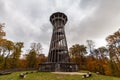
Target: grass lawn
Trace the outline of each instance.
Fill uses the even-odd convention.
[[[79,75],[69,75],[55,74],[48,72],[40,72],[36,73],[36,72],[28,74],[27,74],[26,78],[23,79],[19,78],[19,74],[24,72],[14,72],[14,73],[7,75],[0,75],[0,80],[120,80],[120,78],[117,78],[108,76],[98,75],[93,73],[93,76],[89,78],[81,79],[83,78]]]

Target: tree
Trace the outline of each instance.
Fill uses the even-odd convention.
[[[69,48],[69,50],[71,57],[76,57],[82,55],[83,56],[86,52],[86,47],[83,45],[76,44],[74,45],[73,46]]]
[[[100,47],[98,48],[99,56],[98,54],[99,59],[98,57],[99,60],[97,61],[98,63],[98,67],[99,65],[98,70],[101,74],[105,74],[105,70],[104,67],[106,67],[106,63],[108,62],[107,59],[108,61],[107,57],[108,51],[106,48],[107,47],[102,46],[104,47]]]
[[[120,31],[119,30],[117,31],[111,35],[109,35],[106,39],[106,40],[108,43],[108,48],[110,60],[110,64],[111,70],[113,74],[113,75],[117,75],[118,76],[119,75],[120,77],[119,71],[120,73]]]
[[[7,60],[10,56],[10,53],[11,55],[14,47],[13,45],[15,44],[13,42],[8,40],[8,42],[7,40],[5,44],[7,45],[3,46],[6,48],[7,52],[5,53],[7,53],[5,57],[4,68],[5,69],[7,69],[5,68],[10,66],[7,66],[7,61]]]
[[[41,44],[39,43],[33,43],[35,42],[31,43],[31,47],[30,48],[35,50],[37,55],[42,54],[42,49],[43,49]]]
[[[10,61],[8,60],[7,60],[10,56],[13,50],[14,43],[12,41],[2,38],[6,35],[6,31],[5,33],[3,29],[4,25],[5,24],[0,24],[0,61],[2,65],[0,66],[3,66],[4,70],[5,69],[10,66],[7,66],[7,61]]]
[[[14,43],[12,41],[5,39],[0,39],[0,51],[1,49],[0,53],[3,58],[3,68],[6,69],[8,67],[10,66],[7,66],[7,60],[10,56],[12,54]]]
[[[15,62],[11,64],[13,65],[10,67],[14,68],[17,68],[19,64],[19,60],[22,50],[21,50],[24,46],[23,47],[24,43],[22,42],[18,42],[14,43],[14,49],[12,54],[11,55],[12,62]]]
[[[4,32],[3,27],[4,27],[4,23],[0,23],[0,39],[4,39],[3,38],[6,34],[6,32]]]
[[[108,43],[108,47],[111,59],[112,59],[116,60],[119,64],[120,62],[119,56],[120,58],[119,46],[117,46],[118,41],[117,43],[116,40],[115,36],[117,35],[109,35],[106,39],[106,40]],[[111,56],[111,54],[112,54],[112,55]],[[115,56],[112,56],[113,55]],[[113,57],[114,58],[112,58],[112,57]]]
[[[4,68],[3,67],[4,57],[5,52],[4,54],[5,50],[3,48],[3,40],[4,42],[3,38],[6,34],[3,30],[4,25],[1,23],[0,24],[0,69]]]
[[[37,59],[36,57],[36,53],[34,49],[31,49],[29,53],[26,55],[27,65],[28,68],[35,68],[36,64],[36,59]]]
[[[37,58],[36,64],[36,68],[40,67],[39,66],[39,64],[40,64],[47,61],[47,57],[43,54],[40,54]]]
[[[85,60],[84,56],[86,53],[86,47],[83,45],[76,44],[72,46],[72,48],[71,46],[69,50],[71,58],[73,59],[73,61],[80,65],[80,66],[84,65]],[[83,67],[81,67],[81,68],[82,68]]]
[[[44,58],[46,58],[44,57],[44,58],[40,56],[42,55],[42,45],[40,43],[33,43],[31,44],[29,53],[27,54],[27,58],[26,59],[27,59],[27,66],[31,68],[37,68],[38,67],[38,64],[41,64],[39,62],[44,61],[45,59]],[[39,61],[39,60],[41,60]],[[32,59],[31,59],[32,58]],[[41,58],[41,59],[40,58]],[[32,61],[31,61],[32,60]]]
[[[88,47],[90,51],[90,55],[93,55],[93,51],[95,46],[94,41],[90,40],[85,41],[87,42]]]
[[[99,56],[100,58],[105,60],[108,54],[108,49],[105,47],[103,46],[98,48],[99,54]]]

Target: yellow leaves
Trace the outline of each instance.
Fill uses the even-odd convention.
[[[103,64],[104,69],[105,71],[104,70],[105,75],[111,75],[111,70],[109,64]]]
[[[83,54],[86,53],[86,47],[83,45],[76,44],[72,46],[72,48],[71,46],[69,50],[70,52],[71,57],[76,57],[81,55],[85,55]]]
[[[117,50],[120,52],[120,46],[118,46]]]
[[[0,47],[6,48],[11,50],[13,48],[14,44],[12,41],[5,39],[0,39]]]

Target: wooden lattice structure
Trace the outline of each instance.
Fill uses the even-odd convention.
[[[53,26],[53,30],[50,46],[48,58],[48,62],[40,64],[39,71],[61,71],[65,72],[63,71],[67,72],[72,71],[77,71],[78,69],[77,64],[70,62],[70,58],[69,56],[67,43],[65,33],[65,29],[64,27],[67,21],[68,20],[66,15],[65,14],[60,12],[55,12],[57,13],[53,13],[50,17],[50,22],[51,22]]]

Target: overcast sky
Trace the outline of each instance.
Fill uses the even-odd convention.
[[[0,21],[1,23],[5,23],[5,30],[7,34],[5,38],[6,38],[15,42],[21,41],[25,43],[24,48],[24,50],[28,49],[30,45],[30,43],[35,42],[40,42],[42,45],[43,49],[43,53],[48,54],[49,47],[52,33],[52,26],[49,20],[51,14],[55,12],[62,12],[66,14],[68,18],[68,21],[65,26],[67,42],[68,43],[68,47],[72,47],[70,46],[77,43],[80,44],[86,44],[86,40],[91,40],[95,41],[97,47],[103,46],[107,45],[106,44],[105,38],[109,35],[113,33],[119,29],[120,25],[120,0],[0,0]]]

